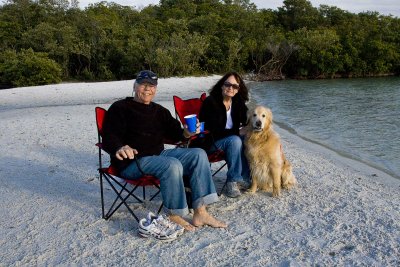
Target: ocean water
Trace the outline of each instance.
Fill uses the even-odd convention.
[[[297,80],[275,81],[250,84],[251,94],[256,103],[268,106],[272,110],[275,123],[288,129],[300,136],[325,146],[343,155],[360,161],[384,171],[400,180],[400,77],[386,77],[384,78],[342,79],[326,80],[307,80],[301,81]]]

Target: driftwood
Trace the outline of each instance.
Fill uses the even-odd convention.
[[[281,80],[286,77],[282,74],[282,69],[285,64],[292,53],[298,49],[298,46],[285,41],[278,44],[269,43],[267,46],[268,51],[272,54],[272,57],[264,64],[260,67],[259,72],[255,75],[254,79],[258,81],[275,80]]]

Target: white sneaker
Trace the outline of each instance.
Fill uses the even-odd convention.
[[[154,220],[156,220],[158,224],[165,226],[168,229],[173,232],[176,232],[177,236],[179,236],[183,234],[184,232],[184,228],[180,225],[176,223],[171,221],[167,216],[159,215],[157,215],[151,212],[149,212],[147,216],[147,221],[150,222]]]
[[[176,240],[177,236],[176,232],[173,232],[169,229],[157,222],[157,220],[152,220],[149,224],[148,219],[144,218],[139,221],[138,234],[146,238],[150,236],[163,241],[171,241]]]

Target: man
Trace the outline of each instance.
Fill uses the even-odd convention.
[[[128,97],[112,104],[107,113],[103,128],[103,143],[106,150],[110,153],[112,164],[118,168],[122,177],[126,179],[136,179],[140,177],[141,173],[133,159],[138,160],[143,171],[148,174],[154,175],[160,179],[160,185],[164,208],[170,220],[182,226],[186,231],[194,231],[196,226],[208,225],[214,227],[226,228],[227,224],[216,219],[207,212],[206,205],[216,202],[218,199],[212,179],[210,168],[206,153],[202,149],[194,148],[184,148],[164,149],[163,138],[174,141],[186,139],[199,132],[199,123],[195,133],[190,133],[186,128],[182,129],[179,121],[175,119],[167,109],[156,103],[152,102],[157,90],[158,78],[156,74],[145,69],[139,73],[134,84],[134,97]],[[192,225],[181,217],[188,213],[183,180],[184,175],[188,176],[192,193],[192,204],[194,211]]]

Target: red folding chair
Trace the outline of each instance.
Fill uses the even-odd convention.
[[[198,117],[203,102],[206,97],[206,93],[202,93],[201,98],[193,98],[184,100],[177,96],[173,96],[173,100],[175,109],[176,116],[181,122],[183,124],[185,123],[184,116],[192,114],[196,114]],[[224,151],[217,149],[216,151],[208,155],[208,159],[211,164],[220,162],[225,160],[224,155]],[[219,172],[226,166],[226,161],[212,174],[213,177]],[[219,193],[220,195],[226,184],[225,182]],[[192,139],[198,138],[195,135]],[[212,134],[207,132],[206,132],[206,134]]]
[[[108,220],[122,205],[126,207],[133,217],[139,222],[139,219],[127,203],[127,200],[133,197],[137,203],[143,203],[146,199],[146,187],[154,187],[158,190],[150,197],[149,201],[152,201],[160,192],[160,182],[158,178],[151,175],[147,175],[142,170],[142,175],[139,179],[131,180],[124,179],[120,177],[118,171],[111,165],[108,167],[102,167],[102,148],[103,122],[107,112],[106,110],[100,107],[96,107],[95,109],[97,129],[98,131],[98,142],[96,145],[98,148],[98,152],[100,183],[102,214],[102,218]],[[106,213],[105,208],[105,204],[103,184],[104,179],[112,189],[112,190],[116,195],[115,199]],[[142,186],[142,197],[135,195],[135,190]],[[161,212],[162,203],[157,212]],[[138,166],[140,170],[140,165],[138,165]]]

